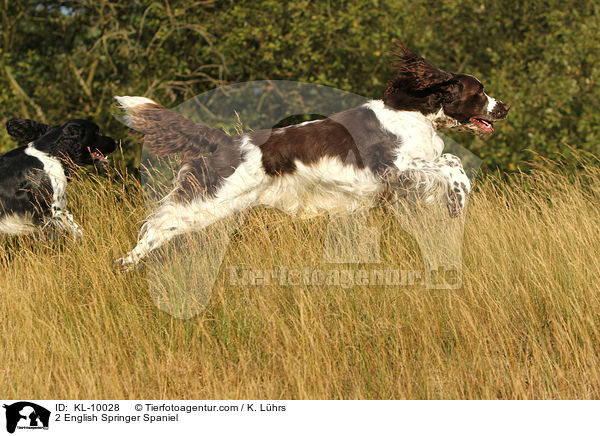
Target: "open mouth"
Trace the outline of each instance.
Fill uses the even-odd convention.
[[[469,123],[473,125],[476,129],[483,133],[488,134],[494,133],[494,129],[493,122],[486,120],[482,118],[474,117],[473,117],[469,119]]]
[[[93,160],[94,165],[104,166],[108,164],[109,162],[107,158],[99,151],[95,150],[90,152],[90,154]]]

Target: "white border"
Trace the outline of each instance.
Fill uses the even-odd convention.
[[[66,401],[20,400],[33,402],[52,411],[52,415],[48,430],[41,433],[45,436],[53,435],[101,435],[162,434],[279,435],[286,434],[313,435],[332,434],[355,435],[403,434],[411,435],[509,435],[598,434],[598,427],[596,415],[599,403],[591,401],[276,401],[255,400],[231,401],[197,400],[193,401],[152,401],[142,400],[122,401]],[[225,412],[217,411],[179,412],[177,422],[158,422],[152,423],[141,421],[129,423],[119,422],[56,422],[55,412],[59,404],[63,404],[71,414],[83,414],[72,411],[77,403],[87,408],[93,405],[119,405],[119,414],[142,415],[147,412],[147,404],[172,406],[223,407],[246,407],[242,410]],[[261,404],[265,408],[269,405],[284,406],[286,411],[260,411]],[[23,436],[41,434],[32,430],[16,429],[15,435]],[[0,413],[0,434],[6,430],[5,413]],[[10,404],[19,400],[4,400],[1,404]],[[135,406],[142,404],[142,412],[135,411]],[[248,404],[254,404],[254,411],[247,411]],[[153,413],[167,415],[170,411]]]

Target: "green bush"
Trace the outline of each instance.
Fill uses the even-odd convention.
[[[141,142],[112,117],[112,95],[137,94],[150,96],[169,106],[221,85],[258,79],[294,80],[331,86],[369,97],[378,97],[393,74],[389,52],[397,39],[446,70],[472,73],[483,80],[490,94],[512,104],[509,120],[498,124],[496,135],[485,141],[466,134],[450,133],[453,138],[483,159],[486,167],[504,170],[525,169],[540,156],[551,157],[570,145],[598,154],[600,113],[598,109],[600,74],[599,7],[596,2],[562,1],[416,1],[310,1],[282,2],[274,0],[194,2],[180,1],[36,1],[4,2],[0,31],[0,120],[20,115],[56,122],[75,116],[93,117],[112,135],[125,138],[125,165],[136,166]],[[4,150],[12,145],[2,131],[0,145]]]

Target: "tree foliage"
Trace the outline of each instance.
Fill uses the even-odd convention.
[[[599,154],[600,124],[600,65],[599,3],[572,0],[508,1],[453,0],[444,2],[397,0],[366,1],[298,0],[292,3],[273,0],[203,1],[163,0],[113,1],[4,1],[0,13],[0,120],[21,115],[57,123],[69,117],[93,117],[108,134],[125,138],[125,163],[136,166],[140,143],[111,115],[114,111],[113,95],[145,95],[172,106],[203,92],[225,84],[258,79],[284,79],[326,85],[369,97],[379,97],[393,74],[389,52],[397,39],[446,70],[472,73],[484,81],[488,93],[512,104],[509,120],[498,124],[496,135],[485,141],[466,134],[449,134],[481,158],[488,168],[515,169],[540,156],[551,156],[570,145]],[[0,144],[4,149],[12,145],[3,131]]]

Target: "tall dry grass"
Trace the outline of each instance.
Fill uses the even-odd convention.
[[[144,398],[423,399],[451,399],[600,398],[600,255],[600,169],[596,162],[583,163],[576,176],[563,175],[560,166],[502,180],[488,175],[477,182],[466,216],[463,259],[463,286],[456,290],[429,290],[419,286],[283,286],[275,281],[261,286],[238,286],[231,281],[230,266],[242,266],[259,270],[286,268],[321,268],[328,219],[296,221],[276,211],[255,210],[232,236],[223,265],[217,270],[215,287],[205,303],[205,310],[191,319],[179,319],[157,308],[161,298],[146,281],[158,268],[126,274],[113,272],[113,260],[131,248],[145,211],[138,188],[130,182],[81,180],[70,187],[72,209],[86,236],[79,244],[66,240],[58,243],[5,240],[0,251],[0,394],[6,398]],[[385,209],[375,209],[367,217],[381,228],[381,255],[387,265],[399,269],[422,269],[423,260],[417,244]],[[203,245],[185,261],[201,262]]]

